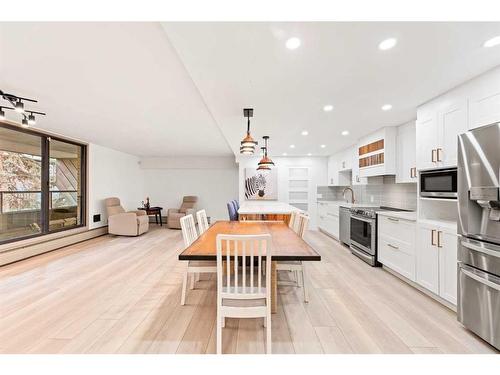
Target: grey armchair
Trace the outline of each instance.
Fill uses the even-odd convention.
[[[141,210],[126,212],[120,203],[120,198],[113,197],[105,199],[105,204],[108,216],[108,232],[111,234],[127,236],[138,236],[148,231],[149,227],[149,217],[147,216],[146,211]]]
[[[194,212],[195,214],[195,207],[198,200],[198,196],[184,196],[182,204],[179,209],[168,209],[167,216],[167,224],[168,228],[175,229],[181,229],[180,223],[180,219],[185,216],[191,214],[195,217]]]

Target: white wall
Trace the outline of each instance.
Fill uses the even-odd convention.
[[[289,167],[308,167],[310,180],[309,187],[308,201],[310,220],[310,229],[317,229],[316,217],[317,219],[317,186],[322,186],[327,184],[327,157],[271,157],[278,171],[278,201],[280,201],[288,203],[288,171]],[[239,199],[241,203],[245,200],[244,191],[244,168],[256,168],[258,162],[260,157],[239,157],[239,175],[238,179],[239,183]]]
[[[116,196],[120,198],[123,207],[127,210],[134,210],[141,205],[141,202],[144,198],[144,184],[143,173],[140,166],[138,157],[94,144],[90,144],[88,148],[88,193],[89,197],[88,204],[88,218],[89,228],[91,229],[107,225],[107,217],[104,202],[105,198]],[[93,223],[93,214],[101,214],[101,222]]]
[[[178,158],[145,158],[141,160],[141,166],[144,178],[145,196],[149,196],[152,205],[164,207],[163,215],[167,216],[167,208],[179,208],[181,204],[183,195],[196,195],[199,199],[197,209],[205,209],[212,222],[219,220],[228,220],[226,202],[238,198],[238,169],[233,157],[180,157]]]

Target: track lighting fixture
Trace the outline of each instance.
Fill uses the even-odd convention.
[[[22,99],[18,99],[18,101],[16,101],[14,107],[15,107],[15,111],[19,113],[24,113],[24,103],[20,100]]]
[[[23,115],[23,118],[21,124],[23,127],[27,127],[30,125],[35,125],[36,123],[35,114],[42,115],[46,115],[45,113],[41,112],[26,110],[24,104],[26,102],[37,103],[37,100],[21,97],[11,94],[6,93],[0,90],[0,97],[9,102],[14,108],[0,106],[0,120],[5,120],[5,113],[2,109],[9,109],[14,111]],[[25,113],[30,113],[27,117]]]
[[[252,137],[250,133],[250,117],[253,117],[253,108],[244,108],[243,111],[244,111],[244,115],[247,119],[247,131],[246,135],[242,141],[240,143],[240,153],[244,155],[253,155],[255,150],[255,146],[258,144]]]

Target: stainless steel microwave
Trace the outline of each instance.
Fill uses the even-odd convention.
[[[457,199],[457,168],[448,168],[444,169],[425,171],[420,171],[420,197]]]

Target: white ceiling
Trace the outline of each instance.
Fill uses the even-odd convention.
[[[169,42],[164,31],[158,23],[0,23],[0,89],[22,96],[36,98],[40,103],[25,106],[47,112],[47,116],[39,119],[37,126],[43,129],[95,143],[140,156],[197,155],[232,155],[231,150],[207,109],[196,87]],[[19,120],[19,115],[6,111],[9,118]]]
[[[244,135],[245,123],[241,108],[255,107],[252,129],[255,136],[270,135],[270,153],[276,155],[286,151],[290,155],[327,155],[351,145],[361,136],[386,125],[397,125],[415,118],[417,106],[467,80],[500,64],[500,46],[487,49],[482,47],[483,41],[500,34],[500,23],[401,23],[391,22],[351,23],[328,22],[324,23],[163,23],[163,27],[235,153],[239,152],[239,142]],[[399,43],[392,50],[380,51],[377,44],[389,37],[396,37]],[[303,44],[296,50],[285,49],[285,41],[291,36],[300,38]],[[327,114],[322,109],[325,104],[333,104],[336,108]],[[394,105],[391,111],[384,112],[379,108],[386,103]],[[349,130],[350,134],[347,138],[339,135],[344,130]],[[308,137],[299,134],[305,129],[309,131]],[[296,149],[290,149],[289,144],[296,144]],[[324,149],[320,148],[321,143],[328,146]]]
[[[485,40],[500,33],[500,23],[330,23],[0,23],[0,89],[20,95],[37,98],[40,103],[30,107],[49,113],[36,125],[41,128],[141,156],[224,155],[238,154],[239,143],[245,132],[244,107],[255,107],[252,129],[255,136],[270,135],[270,152],[274,155],[286,152],[290,155],[327,155],[353,144],[357,138],[384,125],[397,125],[413,118],[418,105],[487,70],[500,64],[500,47],[486,49],[481,46]],[[398,37],[398,45],[390,51],[379,51],[378,42],[388,37]],[[292,51],[285,48],[285,40],[292,36],[300,37],[303,45]],[[379,109],[385,103],[393,104],[393,110],[384,112]],[[324,104],[333,104],[335,109],[328,113],[322,111]],[[341,130],[350,130],[348,138],[340,135]],[[308,136],[299,135],[304,128],[310,132]],[[293,150],[288,147],[292,143],[297,147]]]

